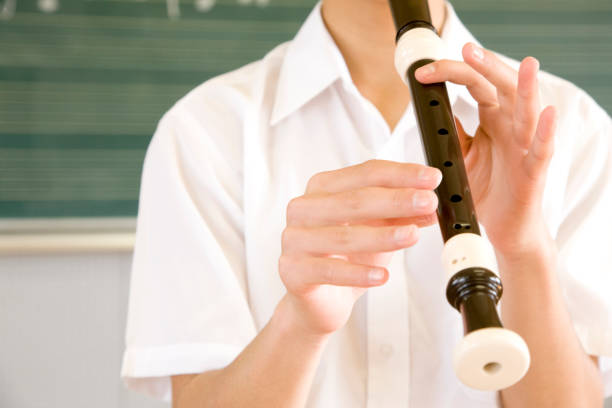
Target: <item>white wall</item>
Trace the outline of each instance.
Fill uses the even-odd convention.
[[[80,408],[160,408],[166,405],[124,389],[119,377],[125,323],[131,254],[119,254],[19,256],[0,256],[0,408],[41,408],[45,407]]]

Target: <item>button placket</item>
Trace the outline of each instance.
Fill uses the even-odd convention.
[[[368,358],[368,378],[367,407],[394,407],[398,406],[407,407],[409,403],[410,367],[410,353],[407,301],[407,294],[405,288],[404,251],[399,251],[394,254],[388,267],[390,275],[389,281],[381,287],[369,289],[367,296]]]
[[[388,282],[380,287],[369,289],[367,296],[368,358],[368,384],[367,407],[394,407],[398,406],[407,407],[409,403],[410,365],[409,322],[404,259],[405,255],[404,251],[398,251],[394,253],[388,268],[390,277]],[[394,134],[377,155],[378,159],[404,161],[404,137],[397,137],[402,135]]]

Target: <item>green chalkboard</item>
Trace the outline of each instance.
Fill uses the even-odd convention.
[[[140,173],[146,147],[161,115],[183,94],[208,78],[260,58],[277,44],[291,39],[315,2],[309,0],[0,0],[0,218],[136,216]],[[608,0],[515,0],[511,2],[484,0],[455,0],[453,5],[470,30],[488,47],[517,58],[532,54],[541,60],[543,68],[575,82],[594,96],[608,111],[612,109],[612,3]]]

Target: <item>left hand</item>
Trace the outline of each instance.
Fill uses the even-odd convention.
[[[464,61],[440,60],[419,68],[414,75],[422,84],[448,81],[465,86],[478,104],[480,123],[473,138],[468,136],[457,119],[457,128],[470,185],[479,220],[483,224],[489,239],[499,254],[511,257],[520,257],[523,253],[537,251],[552,241],[542,217],[542,199],[547,170],[553,151],[556,116],[555,108],[550,106],[541,111],[537,75],[539,64],[535,58],[527,57],[522,61],[518,72],[500,60],[496,55],[469,42],[462,49]]]

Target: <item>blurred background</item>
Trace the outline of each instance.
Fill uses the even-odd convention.
[[[167,406],[125,390],[119,378],[140,175],[145,151],[159,118],[179,98],[204,80],[260,58],[277,44],[292,38],[316,1],[301,0],[0,0],[0,406],[4,408],[73,407],[110,407],[151,408]],[[612,8],[610,0],[516,0],[509,2],[482,0],[455,0],[451,2],[461,19],[484,46],[518,59],[528,55],[536,56],[545,70],[572,81],[592,95],[608,112],[612,112]]]

